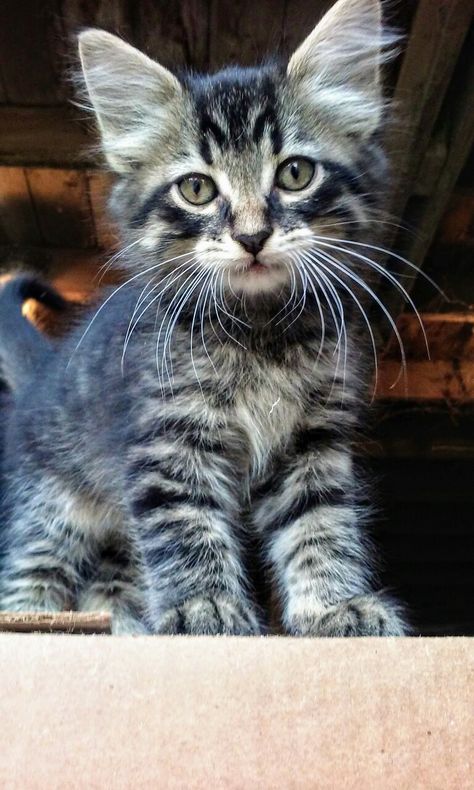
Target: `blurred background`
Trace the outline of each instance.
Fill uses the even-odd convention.
[[[382,295],[397,321],[407,352],[407,375],[398,380],[399,354],[388,329],[380,324],[380,378],[367,441],[360,448],[360,458],[376,472],[379,512],[372,527],[384,559],[381,579],[408,603],[417,634],[474,634],[474,161],[472,150],[474,131],[474,0],[399,0],[386,6],[387,21],[404,35],[399,58],[386,70],[387,93],[395,98],[397,124],[386,133],[394,169],[385,242],[435,280],[446,294],[446,300],[422,277],[406,267],[394,266],[423,316],[432,354],[428,361],[417,321],[391,288]],[[214,69],[228,63],[253,64],[269,53],[289,54],[333,3],[323,0],[32,0],[0,0],[0,276],[5,277],[16,271],[33,271],[54,284],[72,301],[85,301],[99,286],[98,272],[117,244],[117,237],[106,215],[105,198],[111,177],[91,151],[97,141],[90,123],[72,103],[73,91],[67,72],[74,60],[74,33],[83,26],[97,26],[118,34],[170,67],[185,66],[200,70]],[[30,305],[29,315],[49,331],[62,331]]]

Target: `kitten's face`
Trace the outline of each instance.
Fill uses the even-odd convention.
[[[328,251],[323,240],[355,235],[370,221],[367,197],[375,187],[366,173],[375,169],[369,140],[381,117],[378,65],[380,38],[380,10],[378,0],[340,0],[292,57],[286,70],[273,65],[252,69],[229,69],[209,77],[186,76],[180,80],[123,42],[99,31],[86,31],[81,40],[84,73],[102,133],[105,152],[110,164],[124,176],[116,189],[115,203],[129,243],[146,254],[147,261],[169,259],[162,272],[177,271],[179,278],[194,270],[202,274],[202,280],[238,295],[281,294],[304,287],[304,269],[315,265],[315,244],[320,244],[318,256],[322,267]]]
[[[214,270],[225,286],[237,293],[255,294],[281,290],[282,285],[290,284],[297,260],[306,252],[310,254],[315,234],[323,234],[326,227],[333,237],[342,216],[349,221],[365,221],[364,204],[354,196],[351,181],[351,157],[357,156],[357,146],[335,130],[326,129],[317,117],[305,116],[305,105],[300,105],[283,73],[276,68],[225,71],[209,78],[186,79],[180,132],[173,150],[168,150],[162,159],[159,146],[150,151],[150,160],[143,175],[145,197],[132,219],[142,238],[142,247],[159,251],[163,241],[179,240],[179,244],[169,244],[169,250],[192,253],[198,266]]]

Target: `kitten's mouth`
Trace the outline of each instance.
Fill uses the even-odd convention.
[[[256,258],[254,258],[247,267],[247,271],[251,272],[253,274],[259,274],[263,273],[267,271],[269,267]]]

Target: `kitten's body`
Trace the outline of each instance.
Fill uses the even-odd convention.
[[[332,294],[323,246],[318,276],[288,274],[290,262],[300,261],[300,244],[310,266],[314,233],[343,221],[350,223],[353,240],[371,227],[366,192],[373,198],[381,160],[377,145],[353,138],[335,122],[313,121],[311,108],[299,108],[295,84],[306,77],[300,60],[294,60],[291,79],[277,67],[224,72],[202,81],[187,77],[183,86],[141,57],[140,66],[153,72],[153,92],[160,81],[160,112],[166,114],[167,138],[146,118],[146,132],[124,130],[114,113],[99,115],[107,156],[122,175],[113,200],[127,244],[122,262],[138,274],[103,302],[45,363],[41,374],[19,392],[8,430],[6,451],[8,546],[1,581],[2,605],[11,609],[113,608],[116,632],[258,633],[262,626],[249,583],[249,554],[255,553],[277,588],[283,626],[291,634],[399,634],[404,628],[395,604],[371,591],[371,554],[362,528],[364,513],[351,456],[351,442],[368,379],[365,343],[344,269],[339,269],[339,296]],[[274,169],[294,147],[322,163],[300,195],[278,193],[272,185]],[[185,208],[175,191],[178,163],[183,160],[180,173],[208,168],[219,185],[217,206]],[[84,66],[93,101],[112,107],[109,90],[97,98],[92,70]],[[258,250],[258,258],[239,260],[241,246]],[[148,166],[133,171],[130,163],[144,155]],[[366,12],[376,16],[377,2],[362,0]],[[90,36],[84,46],[85,60],[96,48]],[[301,177],[297,166],[287,177]],[[361,262],[351,257],[355,272]]]

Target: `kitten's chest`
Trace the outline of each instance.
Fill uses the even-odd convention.
[[[259,365],[255,363],[249,365],[237,381],[234,392],[233,404],[229,417],[231,421],[245,437],[250,455],[250,468],[252,476],[257,476],[263,472],[272,453],[288,444],[297,424],[302,418],[304,412],[305,394],[305,383],[298,371],[286,369],[280,366],[271,364]]]

